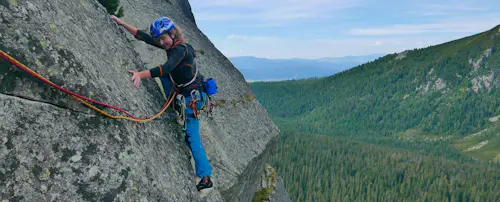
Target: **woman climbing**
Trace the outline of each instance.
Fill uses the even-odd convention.
[[[166,50],[168,58],[166,63],[145,71],[138,72],[133,70],[128,70],[132,75],[131,79],[137,89],[142,79],[160,77],[166,96],[174,89],[185,97],[185,104],[192,107],[185,107],[186,142],[191,150],[195,163],[196,176],[202,178],[196,186],[197,190],[201,192],[204,196],[212,189],[213,184],[210,178],[212,170],[201,141],[199,131],[199,122],[196,111],[202,108],[207,96],[202,87],[203,79],[195,62],[195,51],[193,47],[185,42],[182,35],[182,31],[174,24],[174,22],[166,17],[160,17],[153,22],[150,27],[150,34],[136,28],[124,22],[116,16],[112,16],[112,19],[119,25],[123,27],[137,39],[159,48]]]

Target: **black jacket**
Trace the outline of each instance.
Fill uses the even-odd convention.
[[[182,42],[174,42],[173,46],[167,53],[168,58],[166,63],[150,69],[151,76],[154,78],[157,77],[164,77],[170,79],[169,73],[172,73],[172,78],[177,85],[183,84],[187,83],[192,80],[195,75],[196,70],[197,66],[194,60],[196,55],[194,48],[189,44]],[[137,35],[134,37],[156,47],[163,49],[150,35],[143,31],[138,30]],[[202,77],[199,71],[198,73],[198,79],[193,83],[199,83]]]

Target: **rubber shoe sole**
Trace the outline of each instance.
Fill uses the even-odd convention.
[[[213,187],[208,188],[202,189],[199,191],[199,193],[200,197],[203,198],[205,197],[213,191]]]

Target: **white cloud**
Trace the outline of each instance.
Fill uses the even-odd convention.
[[[275,0],[271,1],[265,0],[213,0],[209,1],[203,0],[190,0],[191,5],[196,4],[197,6],[208,7],[235,7],[258,8],[276,8],[299,7],[330,4],[345,4],[353,1],[351,0],[310,0],[306,1],[300,0]]]
[[[234,35],[230,35],[226,38],[233,39],[237,39],[246,40],[249,38],[246,36]]]
[[[269,28],[284,27],[289,26],[288,23],[284,23],[268,22],[261,22],[263,23],[259,23],[243,24],[244,23],[240,24],[234,25],[231,27],[248,28]]]
[[[231,21],[237,19],[240,19],[264,21],[274,20],[278,21],[300,19],[323,18],[329,17],[333,15],[337,15],[340,10],[354,7],[360,5],[362,0],[310,0],[306,1],[300,0],[275,0],[271,1],[263,0],[214,0],[210,1],[204,0],[191,0],[192,4],[196,4],[196,8],[200,12],[194,12],[197,20],[208,21]],[[221,13],[217,8],[223,8],[225,13]]]
[[[447,4],[420,4],[416,5],[413,9],[408,12],[411,14],[417,16],[429,17],[434,16],[434,17],[441,16],[439,17],[450,16],[458,16],[474,14],[482,14],[489,11],[491,8],[483,6],[488,4],[484,2],[472,2],[472,3],[465,1],[458,1]]]
[[[500,19],[496,19],[486,20],[457,21],[429,24],[407,24],[386,26],[377,28],[358,28],[349,30],[349,33],[353,35],[410,35],[414,34],[437,33],[470,33],[475,32],[484,31],[493,27],[500,23]]]
[[[479,7],[476,5],[472,6],[468,5],[463,5],[457,4],[453,5],[447,4],[448,5],[436,4],[433,4],[425,6],[429,9],[445,10],[464,11],[485,11],[490,9],[483,7]]]
[[[249,55],[268,58],[311,58],[332,57],[350,55],[364,55],[374,53],[392,53],[442,43],[488,30],[500,23],[500,12],[494,8],[499,7],[495,0],[486,0],[490,3],[479,0],[455,1],[437,4],[433,1],[392,3],[361,0],[275,0],[271,1],[257,0],[190,0],[198,25],[211,36],[211,40],[217,47],[226,50],[222,52],[229,57]],[[299,23],[308,27],[298,32],[293,32]],[[368,11],[378,13],[374,15],[367,15]],[[312,48],[317,51],[299,51]],[[401,24],[391,24],[397,21]],[[298,38],[283,38],[292,36]]]
[[[213,0],[209,1],[205,0],[189,0],[191,5],[195,4],[201,6],[207,7],[214,6],[251,6],[263,1],[255,0]]]
[[[226,21],[243,20],[248,18],[249,17],[241,14],[233,13],[235,14],[221,13],[214,13],[203,11],[201,12],[194,13],[195,16],[197,21]]]
[[[377,53],[397,53],[406,50],[411,50],[417,48],[422,48],[446,42],[463,37],[467,36],[467,34],[457,35],[453,38],[446,36],[396,36],[361,38],[357,37],[337,39],[329,39],[327,38],[303,41],[297,44],[297,39],[289,38],[256,38],[250,37],[246,40],[239,41],[236,44],[231,38],[215,42],[216,47],[220,47],[228,51],[227,57],[246,56],[251,56],[274,59],[295,58],[301,58],[316,59],[324,57],[340,57],[348,55],[365,55]],[[312,48],[316,51],[299,51],[302,50],[307,50]],[[271,43],[273,48],[268,48]]]
[[[373,44],[371,45],[374,46],[378,46],[383,44],[383,42],[381,41],[377,41]]]

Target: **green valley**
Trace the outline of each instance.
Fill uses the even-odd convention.
[[[256,82],[250,84],[258,100],[268,111],[282,132],[277,154],[273,162],[279,173],[285,180],[292,198],[299,201],[343,200],[345,196],[352,200],[387,201],[500,201],[499,185],[500,175],[500,117],[500,25],[488,31],[439,45],[392,54],[328,77],[311,79],[276,82]],[[324,198],[310,198],[315,196]]]

